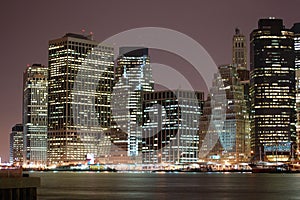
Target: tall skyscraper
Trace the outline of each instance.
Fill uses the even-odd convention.
[[[232,44],[233,44],[232,51],[232,64],[238,69],[247,69],[247,53],[246,38],[245,36],[241,34],[239,29],[237,27],[235,30],[235,36],[234,34]]]
[[[121,145],[124,146],[125,135],[127,138],[127,148],[125,149],[129,157],[135,158],[135,162],[141,162],[142,132],[142,119],[143,115],[142,104],[142,92],[149,92],[153,91],[153,85],[152,74],[149,62],[150,62],[147,48],[133,47],[121,47],[119,51],[120,56],[118,58],[115,77],[115,85],[113,89],[112,99],[114,99],[113,103],[112,112],[113,118],[116,123],[114,129],[119,131],[114,131],[115,135],[112,139],[114,144],[117,144],[119,140],[123,141]]]
[[[248,113],[250,113],[250,102],[249,91],[250,83],[248,66],[247,61],[247,48],[246,37],[242,34],[238,28],[236,28],[235,33],[232,40],[232,63],[233,67],[235,67],[238,74],[239,79],[240,83],[243,87],[244,93],[244,98],[246,102]]]
[[[295,23],[291,30],[294,32],[294,43],[295,61],[295,69],[296,87],[296,106],[297,120],[296,124],[297,140],[298,147],[297,148],[299,151],[300,147],[300,23]]]
[[[12,163],[16,165],[22,165],[23,163],[23,151],[24,153],[23,144],[23,124],[16,124],[13,128],[12,126],[12,131],[10,134],[10,163]]]
[[[143,94],[143,143],[142,147],[143,159],[143,164],[175,164],[194,163],[198,161],[198,155],[199,137],[198,133],[199,127],[199,119],[202,112],[202,106],[204,99],[204,93],[191,91],[175,90],[177,91],[167,91],[147,92]]]
[[[250,78],[251,110],[251,145],[254,152],[254,159],[265,158],[271,161],[285,161],[289,159],[292,153],[291,150],[296,140],[295,125],[295,73],[293,32],[285,28],[281,19],[268,18],[270,19],[260,19],[258,23],[258,29],[253,30],[250,37],[251,42],[250,57]]]
[[[219,67],[219,72],[221,76],[219,77],[215,74],[215,81],[211,90],[213,95],[217,94],[213,92],[219,90],[224,90],[226,94],[226,102],[227,108],[225,112],[225,116],[220,133],[217,133],[216,130],[209,130],[209,124],[211,121],[212,107],[210,98],[205,102],[203,110],[203,114],[200,121],[200,146],[209,146],[213,147],[210,153],[207,155],[209,159],[221,159],[235,161],[246,161],[250,155],[250,146],[249,119],[246,105],[246,101],[244,98],[244,93],[243,86],[240,82],[236,67],[229,65],[224,65]],[[218,142],[215,144],[211,141],[214,140],[213,134],[218,134]],[[217,84],[218,80],[216,79],[222,79],[223,85],[221,87]],[[206,137],[211,137],[205,144],[204,139]]]
[[[23,114],[24,136],[24,164],[46,164],[47,160],[47,129],[48,99],[48,69],[40,64],[34,64],[27,67],[23,75]]]
[[[85,161],[87,154],[92,154],[97,158],[101,152],[101,146],[105,140],[103,134],[110,125],[110,97],[114,78],[113,59],[113,48],[104,46],[96,46],[99,44],[89,36],[68,33],[61,38],[49,41],[49,96],[48,109],[49,113],[48,126],[48,161],[52,163],[62,162]]]

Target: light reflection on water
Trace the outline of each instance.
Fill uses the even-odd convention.
[[[67,200],[80,199],[118,199],[122,200],[141,199],[154,199],[158,200],[169,199],[175,200],[198,199],[213,200],[226,199],[254,199],[258,200],[262,199],[266,200],[285,199],[300,199],[300,174],[251,174],[231,173],[227,174],[217,173],[166,173],[162,174],[154,173],[100,173],[60,172],[56,173],[50,172],[34,172],[29,175],[41,177],[41,186],[38,190],[38,200],[52,200],[63,199]]]

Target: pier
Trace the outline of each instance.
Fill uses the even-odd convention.
[[[23,177],[22,170],[23,169],[1,169],[0,172],[0,199],[11,200],[25,200],[23,199],[30,200],[36,200],[37,198],[37,189],[40,185],[40,178],[38,177],[28,177],[30,176]]]

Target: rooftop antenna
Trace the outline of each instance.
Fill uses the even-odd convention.
[[[88,37],[90,40],[94,40],[94,33],[91,31],[88,36]]]
[[[85,35],[86,30],[84,28],[83,27],[81,30],[82,35],[86,36]]]

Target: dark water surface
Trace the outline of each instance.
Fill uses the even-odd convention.
[[[56,173],[50,172],[34,172],[29,175],[41,177],[41,186],[38,190],[38,199],[41,200],[65,199],[63,200],[100,199],[114,199],[118,200],[141,199],[161,200],[165,199],[180,200],[198,199],[217,200],[221,199],[226,200],[234,199],[239,200],[273,200],[277,199],[284,200],[300,199],[300,174],[252,174],[230,173],[226,174],[220,173],[167,173],[163,174],[153,173],[91,173],[61,172]]]

